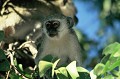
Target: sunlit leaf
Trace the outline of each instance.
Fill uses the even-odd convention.
[[[104,0],[103,5],[104,10],[105,12],[109,12],[111,8],[111,2],[113,1],[109,0]]]
[[[72,78],[72,79],[76,79],[79,78],[79,75],[77,71],[76,65],[76,61],[74,61],[70,63],[66,68],[68,72]]]
[[[104,74],[105,71],[104,70],[105,65],[101,63],[100,63],[96,65],[94,69],[94,74],[98,76],[102,74]]]
[[[13,62],[14,60],[14,65],[17,66],[18,62],[17,64],[17,59],[15,57],[14,59]]]
[[[93,72],[95,71],[94,70],[90,71],[90,75],[91,79],[97,79],[97,75]]]
[[[33,69],[32,67],[28,67],[24,69],[24,74],[27,78],[31,78],[32,79],[35,75],[33,74],[36,74]]]
[[[119,76],[117,77],[116,78],[116,79],[120,79],[120,76]]]
[[[60,68],[56,70],[61,71],[59,72],[63,74],[67,77],[68,77],[68,73],[66,68],[64,67],[60,67]]]
[[[103,54],[107,55],[115,53],[120,49],[120,44],[116,42],[112,44],[111,44],[108,46],[103,50]]]
[[[55,72],[57,76],[58,79],[70,79],[68,77],[68,73],[65,67],[60,67],[59,69],[55,70]]]
[[[120,72],[116,70],[112,70],[111,72],[114,76],[118,77],[120,74]]]
[[[107,62],[106,65],[106,67],[104,68],[108,68],[106,70],[112,71],[110,70],[112,70],[118,66],[120,66],[120,56],[119,58],[115,57],[110,58]]]
[[[82,67],[77,67],[77,71],[80,72],[84,72],[88,73],[90,72],[86,69]]]
[[[120,45],[118,49],[116,52],[112,53],[111,57],[120,57]]]
[[[60,60],[59,58],[58,60],[57,60],[53,63],[52,70],[52,78],[54,75],[54,70]]]
[[[100,79],[115,79],[115,77],[111,75],[107,75],[103,78]]]
[[[45,73],[46,73],[48,69],[52,68],[53,63],[45,61],[40,61],[38,65],[39,71],[40,78],[41,77],[43,77]]]
[[[79,74],[80,78],[81,79],[91,79],[90,76],[89,71],[86,69],[82,67],[77,67],[77,70]]]
[[[57,70],[55,70],[55,73],[57,77],[57,79],[60,79],[64,77],[60,76],[63,75]],[[60,75],[59,75],[59,74],[60,74]]]
[[[23,70],[22,64],[20,64],[18,65],[21,70],[22,72]]]

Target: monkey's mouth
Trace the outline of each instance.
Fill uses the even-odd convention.
[[[50,37],[52,37],[58,36],[58,31],[53,30],[50,30],[48,31],[47,32]]]

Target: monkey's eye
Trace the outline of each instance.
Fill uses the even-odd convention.
[[[50,28],[51,24],[50,21],[47,21],[45,24],[46,28]]]
[[[74,24],[73,19],[71,17],[67,17],[67,23],[70,29],[71,28],[72,28]]]
[[[53,21],[53,24],[54,28],[58,28],[60,26],[60,22],[58,21]]]
[[[49,29],[56,29],[60,26],[60,22],[56,20],[50,20],[52,21],[47,21],[45,24],[46,28]]]

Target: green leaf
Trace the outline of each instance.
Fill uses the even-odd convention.
[[[115,57],[111,57],[113,58],[110,58],[107,62],[105,66],[107,67],[105,67],[106,69],[107,70],[111,71],[112,70],[118,66],[120,66],[120,56],[119,58]]]
[[[23,71],[23,69],[22,64],[20,64],[18,65],[21,71]]]
[[[14,72],[13,74],[13,71],[10,75],[10,79],[23,79],[23,78]]]
[[[105,65],[101,63],[100,63],[96,65],[94,69],[94,74],[98,76],[105,73],[104,69]]]
[[[77,71],[76,65],[76,61],[74,61],[70,63],[66,68],[68,72],[72,78],[73,79],[78,79],[79,77],[79,75]]]
[[[107,55],[115,53],[120,49],[120,44],[116,42],[112,44],[111,44],[104,49],[103,52],[104,55]],[[120,55],[119,54],[119,56],[120,56]]]
[[[119,76],[117,77],[116,78],[116,79],[120,79],[120,76]]]
[[[91,79],[97,79],[97,77],[96,72],[95,74],[93,69],[92,71],[91,69],[90,74]]]
[[[43,77],[47,71],[48,69],[52,68],[53,64],[53,63],[45,61],[41,61],[38,63],[39,73],[40,77]]]
[[[36,79],[34,78],[36,73],[38,72],[36,71],[35,73],[34,70],[30,67],[28,67],[24,69],[24,75],[30,79]]]
[[[10,65],[8,61],[6,60],[2,60],[4,61],[0,62],[0,71],[6,71],[10,70]]]
[[[103,3],[103,8],[105,13],[107,14],[107,11],[108,13],[111,9],[112,5],[111,6],[112,2],[111,0],[104,0]],[[106,14],[106,16],[107,16],[107,15]]]
[[[101,63],[106,64],[107,60],[108,61],[110,57],[110,55],[106,55],[108,56],[104,56],[101,61]]]
[[[82,67],[77,67],[77,71],[80,72],[84,72],[89,73],[89,71]]]
[[[6,57],[4,52],[1,48],[0,50],[0,61],[3,59],[5,59],[6,61]]]
[[[0,40],[1,42],[4,38],[4,32],[2,31],[0,31]]]
[[[117,51],[113,53],[112,53],[111,57],[120,57],[120,46],[119,46]]]
[[[53,56],[51,55],[46,55],[42,60],[50,62],[53,60]]]
[[[9,62],[6,57],[3,50],[0,49],[0,71],[8,71],[10,69],[10,65]]]
[[[67,71],[65,67],[60,67],[59,69],[55,70],[56,75],[58,79],[69,79],[68,76],[68,75]]]
[[[56,63],[53,63],[52,70],[52,77],[54,77],[54,70],[60,60],[61,59],[59,59],[54,62]]]
[[[91,79],[90,76],[89,71],[82,67],[77,67],[77,70],[79,74],[81,79]]]
[[[15,57],[14,59],[13,62],[14,60],[14,65],[17,66],[18,62],[17,64],[17,59]]]
[[[16,67],[19,73],[25,74],[24,73],[23,69],[22,64],[17,64]]]
[[[86,72],[79,72],[80,78],[81,79],[91,79],[90,76],[90,74]]]
[[[110,75],[107,75],[103,78],[100,79],[115,79],[114,76]]]
[[[55,70],[55,71],[57,78],[58,79],[69,79],[69,78],[65,76],[65,75],[61,73],[57,70]]]
[[[108,72],[112,70],[118,66],[120,66],[120,44],[116,42],[112,44],[111,44],[104,49],[103,54],[107,55],[102,59],[102,61],[101,62],[105,64],[105,66],[103,72]]]
[[[120,74],[120,72],[116,70],[112,70],[111,72],[114,76],[118,77]]]

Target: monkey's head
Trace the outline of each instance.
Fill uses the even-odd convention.
[[[55,14],[57,15],[53,15],[46,17],[44,21],[43,22],[43,31],[45,34],[46,35],[50,38],[60,38],[71,31],[74,24],[74,23],[71,17],[67,17],[63,15],[59,14]]]

